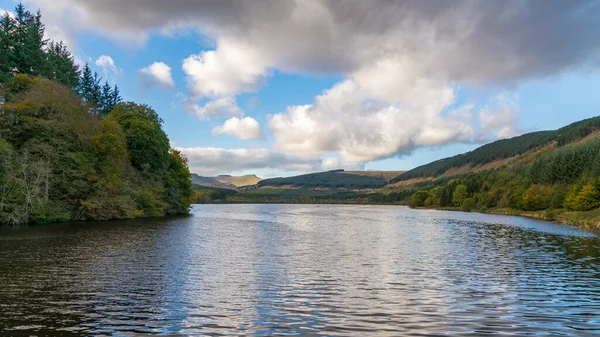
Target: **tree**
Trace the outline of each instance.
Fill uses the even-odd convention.
[[[133,103],[121,104],[119,88],[108,84],[100,85],[101,78],[86,65],[80,73],[73,56],[62,42],[48,42],[43,39],[44,29],[39,11],[33,16],[21,3],[15,10],[15,18],[5,15],[0,18],[0,134],[0,224],[12,224],[94,219],[113,219],[188,213],[191,193],[190,175],[185,157],[176,150],[169,151],[169,141],[162,129],[162,121],[156,112],[147,106]]]
[[[0,19],[0,50],[2,51],[0,54],[0,82],[4,82],[12,75],[15,67],[14,62],[14,49],[15,39],[14,32],[16,27],[16,23],[8,13],[5,13]]]
[[[466,212],[470,212],[474,210],[476,206],[475,200],[472,198],[466,198],[462,204],[461,207],[461,211]]]
[[[523,193],[523,208],[527,210],[541,210],[545,209],[549,207],[552,200],[553,191],[552,187],[548,186],[538,185],[533,185]]]
[[[460,206],[468,196],[467,186],[463,184],[459,184],[461,185],[457,185],[453,193],[452,200],[455,206]]]
[[[594,209],[600,207],[600,190],[596,184],[590,182],[582,186],[574,187],[570,194],[569,194],[565,200],[565,208],[569,210],[576,211],[586,211]]]
[[[44,26],[41,21],[41,14],[39,11],[34,15],[27,11],[21,2],[15,9],[15,16],[16,28],[14,32],[13,47],[13,63],[16,72],[31,75],[42,75],[44,66],[44,49],[48,41],[44,39]]]
[[[54,43],[56,42],[50,42],[47,49],[47,65],[43,75],[48,78],[57,82],[65,85],[74,90],[77,89],[79,82],[79,66],[75,65],[75,60],[73,56],[62,42]]]
[[[102,86],[101,93],[101,107],[97,113],[101,116],[107,116],[114,107],[115,105],[112,104],[113,97],[112,88],[108,83],[109,82],[104,82],[106,83]]]
[[[118,104],[109,115],[117,121],[121,126],[126,136],[128,150],[133,167],[153,177],[163,177],[169,165],[169,141],[161,126],[162,122],[158,115],[153,109],[146,105],[141,105],[131,102]]]
[[[169,153],[169,165],[165,181],[166,197],[167,206],[166,211],[167,214],[188,214],[192,196],[191,179],[191,175],[187,165],[187,159],[179,150],[171,149]]]
[[[432,195],[427,191],[421,190],[419,190],[412,195],[410,199],[409,206],[412,207],[422,207],[425,205],[425,201]]]

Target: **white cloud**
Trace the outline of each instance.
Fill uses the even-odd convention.
[[[172,77],[171,68],[166,64],[162,62],[155,62],[147,67],[140,69],[144,85],[151,86],[156,86],[166,88],[171,88],[175,86],[175,83]]]
[[[306,172],[336,169],[362,169],[365,167],[360,164],[354,163],[348,163],[338,158],[329,158],[305,159],[269,149],[228,149],[208,147],[198,147],[196,148],[178,148],[187,156],[190,171],[198,174],[205,175],[240,173],[247,173],[256,170],[272,169],[279,170],[299,172]]]
[[[597,38],[600,28],[597,24],[600,6],[595,0],[549,2],[545,0],[476,2],[463,0],[449,2],[407,1],[390,2],[385,0],[323,1],[242,2],[231,0],[190,2],[186,1],[171,2],[139,0],[107,0],[99,2],[94,0],[29,0],[53,21],[99,31],[109,36],[120,39],[127,37],[142,41],[153,32],[170,33],[179,29],[195,28],[216,42],[215,59],[208,63],[223,69],[231,69],[240,65],[235,59],[247,57],[254,68],[253,76],[270,66],[286,70],[320,73],[351,73],[366,65],[389,59],[419,65],[411,74],[445,77],[454,81],[489,83],[543,76],[585,65],[597,65],[599,48]]]
[[[208,102],[202,106],[199,105],[189,98],[184,98],[183,103],[184,109],[189,113],[193,114],[202,119],[207,119],[212,116],[215,117],[243,116],[243,112],[237,105],[235,98],[229,97],[222,97]]]
[[[480,110],[479,115],[480,126],[477,137],[477,140],[483,142],[495,139],[504,138],[509,138],[517,135],[521,133],[517,126],[518,106],[518,98],[508,96],[504,94],[500,94],[494,98],[493,102],[486,105]]]
[[[418,146],[433,146],[456,142],[470,142],[506,137],[517,132],[518,105],[483,100],[456,107],[456,92],[462,86],[481,86],[494,92],[502,92],[530,79],[559,75],[571,71],[597,69],[600,62],[599,26],[600,3],[592,1],[480,1],[460,0],[450,2],[362,0],[332,1],[183,1],[59,0],[53,1],[31,0],[56,22],[56,18],[87,29],[93,29],[120,40],[125,36],[141,42],[153,32],[167,33],[182,29],[194,29],[214,43],[215,49],[191,55],[183,61],[189,92],[184,103],[186,110],[203,118],[211,116],[243,116],[235,101],[236,95],[257,90],[268,78],[272,70],[305,74],[331,74],[342,77],[341,81],[307,104],[287,106],[286,111],[270,116],[269,123],[276,148],[313,160],[325,153],[335,152],[345,162],[359,162],[408,153]],[[198,102],[206,99],[210,101],[201,107]]]
[[[109,56],[105,55],[101,55],[95,62],[95,65],[101,68],[104,74],[105,78],[113,78],[113,79],[117,76],[122,72],[115,64],[114,60]]]
[[[4,17],[7,13],[10,17],[14,18],[15,16],[13,12],[11,11],[0,8],[0,17]]]
[[[190,90],[190,96],[194,98],[231,96],[241,92],[254,91],[267,75],[267,65],[265,56],[253,47],[240,42],[225,39],[219,42],[216,50],[203,52],[197,55],[191,55],[183,61],[183,70],[187,76],[188,86]]]
[[[259,139],[264,137],[259,124],[254,118],[249,117],[245,117],[241,119],[237,117],[233,117],[225,121],[223,125],[217,126],[212,129],[212,134],[226,134],[233,135],[243,140],[252,139]]]
[[[307,158],[313,158],[327,152],[339,152],[342,159],[351,162],[360,162],[389,157],[401,152],[408,153],[418,146],[440,145],[453,141],[467,141],[473,132],[466,115],[461,117],[453,113],[450,117],[441,117],[440,112],[454,102],[453,92],[442,88],[434,95],[427,96],[428,101],[416,101],[410,104],[391,104],[386,101],[372,101],[368,92],[370,88],[364,89],[353,80],[346,80],[336,85],[316,98],[313,104],[289,107],[285,113],[270,116],[269,127],[273,134],[275,148]]]

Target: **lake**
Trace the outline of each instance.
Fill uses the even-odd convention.
[[[594,234],[569,226],[518,217],[412,209],[394,206],[316,205],[195,205],[191,217],[107,222],[87,222],[0,229],[0,336],[65,336],[98,335],[135,336],[142,334],[194,335],[244,335],[299,334],[405,336],[448,335],[465,336],[496,332],[514,335],[551,335],[582,336],[600,334],[600,239]]]

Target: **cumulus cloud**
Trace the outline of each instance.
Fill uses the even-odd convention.
[[[223,97],[208,102],[201,106],[188,98],[183,98],[183,104],[186,111],[202,119],[207,119],[211,117],[220,117],[243,116],[243,112],[237,105],[235,98],[231,97]]]
[[[121,73],[121,71],[115,64],[114,60],[109,56],[105,55],[102,55],[95,60],[95,65],[101,68],[105,76],[105,78],[114,78]]]
[[[233,135],[243,140],[265,138],[261,130],[258,122],[254,118],[248,117],[241,118],[233,117],[225,121],[223,125],[217,126],[212,129],[212,134],[226,134]]]
[[[344,168],[349,169],[355,169],[363,167],[354,163],[347,163],[338,158],[312,159],[305,159],[269,149],[229,149],[206,147],[200,147],[198,148],[179,148],[187,157],[191,173],[192,172],[204,175],[245,172],[262,169],[270,169],[301,172],[306,172]]]
[[[255,48],[236,41],[225,40],[219,42],[216,50],[203,52],[197,55],[192,55],[183,61],[183,69],[186,74],[191,96],[196,98],[222,96],[230,96],[242,92],[255,90],[267,74],[265,57]]]
[[[154,32],[166,33],[181,29],[194,29],[214,42],[214,49],[191,55],[183,61],[189,93],[184,105],[187,110],[204,118],[208,116],[242,116],[233,98],[239,93],[256,91],[267,79],[272,70],[306,74],[333,74],[344,79],[307,104],[290,106],[284,111],[270,116],[269,123],[276,148],[312,160],[324,153],[338,152],[343,161],[359,162],[409,153],[416,147],[441,145],[454,142],[472,142],[506,137],[519,131],[516,126],[518,106],[504,102],[471,102],[463,106],[456,106],[456,92],[462,86],[484,86],[494,91],[504,91],[527,80],[557,75],[569,71],[597,69],[600,62],[600,44],[596,41],[600,33],[600,2],[583,0],[427,1],[350,0],[346,1],[238,1],[234,0],[178,1],[62,0],[52,1],[33,0],[45,11],[79,13],[79,24],[118,38],[123,36],[142,41]],[[203,107],[197,103],[205,99],[210,100]]]
[[[233,54],[249,51],[251,59],[260,54],[264,66],[275,65],[280,68],[305,71],[349,73],[366,64],[394,56],[399,62],[417,60],[420,65],[414,72],[436,74],[458,80],[469,80],[485,82],[511,80],[550,74],[560,70],[597,62],[598,52],[597,38],[600,28],[596,22],[600,11],[598,3],[592,0],[564,1],[560,0],[498,1],[476,2],[467,0],[442,2],[420,1],[308,1],[252,2],[229,0],[218,0],[194,2],[180,1],[141,0],[124,3],[119,0],[59,0],[53,1],[31,0],[45,12],[62,13],[64,21],[73,21],[111,36],[128,36],[141,40],[153,32],[166,32],[185,27],[193,27],[216,40],[217,50],[224,47],[223,59],[215,62],[225,62]],[[78,13],[67,19],[67,13]]]
[[[521,133],[517,126],[518,107],[517,98],[501,94],[496,97],[491,103],[484,106],[479,113],[480,128],[476,139],[482,142],[500,138],[509,138],[517,135]]]
[[[142,76],[142,81],[143,85],[148,86],[154,86],[166,88],[171,88],[175,86],[175,83],[172,77],[171,67],[166,64],[162,62],[155,62],[147,67],[140,69],[140,73]]]
[[[345,160],[357,162],[389,157],[401,152],[410,152],[415,146],[439,145],[454,141],[463,141],[470,138],[473,132],[467,117],[460,117],[455,112],[446,117],[439,116],[439,111],[449,106],[455,101],[452,92],[442,89],[429,97],[429,101],[400,105],[391,105],[387,102],[373,101],[364,89],[354,81],[346,80],[336,85],[316,98],[313,104],[289,107],[285,113],[273,115],[269,120],[269,127],[273,134],[276,147],[280,150],[293,153],[306,158],[316,157],[325,152],[339,152]]]

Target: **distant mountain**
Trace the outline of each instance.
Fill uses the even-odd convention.
[[[238,176],[224,175],[220,175],[213,178],[218,181],[225,184],[233,185],[237,187],[245,186],[250,185],[254,185],[263,180],[263,179],[253,174],[251,175]]]
[[[231,189],[235,189],[238,187],[248,185],[252,185],[256,184],[262,180],[262,178],[260,178],[255,175],[233,176],[229,175],[220,175],[215,177],[211,177],[201,176],[197,174],[192,174],[191,180],[193,184],[210,187],[222,188]]]

